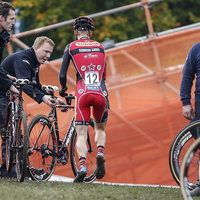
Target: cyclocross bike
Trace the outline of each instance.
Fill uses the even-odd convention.
[[[184,157],[183,162],[181,166],[180,177],[180,184],[182,193],[184,200],[191,200],[193,199],[192,196],[200,196],[200,182],[199,184],[200,176],[200,138],[198,138],[189,148]],[[192,190],[188,186],[188,182],[191,183],[195,184],[198,186]]]
[[[189,148],[200,135],[200,120],[199,120],[192,122],[187,125],[181,130],[179,132],[174,139],[171,145],[169,156],[169,159],[170,169],[174,179],[177,183],[179,186],[180,184],[180,172],[181,166],[183,162],[184,157],[186,153]],[[189,182],[187,182],[189,190],[192,190],[197,187],[196,183],[187,181]]]
[[[72,105],[71,104],[72,99],[75,99],[75,103],[76,105],[76,98],[71,95],[65,97],[67,105],[56,105],[56,107],[52,107],[50,112],[48,116],[41,114],[35,116],[30,122],[28,126],[29,137],[30,143],[30,148],[28,154],[28,161],[30,165],[37,169],[42,168],[44,169],[44,173],[40,175],[36,175],[30,168],[29,171],[30,175],[33,180],[48,180],[52,175],[56,165],[66,165],[68,161],[69,157],[68,148],[70,143],[70,157],[71,165],[74,175],[76,176],[79,170],[79,165],[78,156],[75,148],[77,135],[75,129],[75,115],[72,119],[65,136],[63,142],[59,138],[59,132],[57,116],[57,108],[59,108],[63,111],[67,111],[71,109],[75,110],[75,105]],[[88,170],[87,175],[84,180],[84,182],[93,182],[96,178],[96,161],[97,149],[94,138],[95,136],[94,127],[94,123],[92,118],[89,123],[88,129],[87,148],[88,146],[87,163],[87,168]],[[52,86],[42,86],[42,89],[45,90],[55,98],[54,91],[58,90],[57,86]]]
[[[11,171],[13,167],[15,163],[16,164],[16,168],[17,180],[20,182],[24,181],[25,176],[26,174],[27,162],[28,142],[28,138],[27,119],[23,106],[23,101],[22,92],[23,86],[27,85],[30,83],[28,79],[17,79],[15,84],[19,90],[19,95],[16,96],[18,97],[13,97],[13,100],[9,102],[7,109],[7,113],[6,126],[5,131],[2,132],[2,137],[5,137],[6,141],[6,168],[8,172],[12,172]]]

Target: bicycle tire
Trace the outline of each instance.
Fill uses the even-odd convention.
[[[19,116],[20,116],[17,124],[16,141],[16,147],[15,151],[16,157],[16,166],[17,180],[20,182],[24,181],[26,173],[27,167],[27,161],[28,143],[28,135],[27,120],[26,115],[24,111],[21,111]]]
[[[51,122],[48,117],[42,114],[38,115],[36,115],[30,122],[28,126],[29,137],[30,143],[30,147],[28,155],[29,173],[32,180],[41,181],[47,181],[52,175],[54,171],[56,164],[57,158],[56,154],[57,150],[57,139],[54,127],[52,125],[51,127]],[[41,152],[41,145],[47,145],[48,137],[51,133],[50,137],[49,150],[45,150]],[[36,174],[34,170],[35,169],[40,169],[38,168],[42,168],[44,169],[44,173],[40,175]],[[41,130],[41,134],[39,136],[39,134]]]
[[[12,112],[12,103],[8,105],[7,112],[6,130],[6,169],[8,173],[10,173],[13,167],[14,152],[12,147],[10,146],[13,144],[14,128],[15,130],[14,125],[14,116]]]
[[[200,164],[199,156],[200,150],[200,138],[198,138],[189,148],[184,157],[183,162],[181,166],[180,178],[180,182],[181,190],[184,200],[192,200],[192,192],[194,193],[194,190],[198,189],[198,193],[200,189],[200,187],[196,188],[191,192],[188,186],[188,183],[192,183],[195,184],[198,179],[199,181],[199,176],[200,168],[199,170]]]
[[[95,181],[96,177],[96,161],[97,149],[96,144],[94,139],[95,135],[94,128],[94,123],[91,119],[89,122],[88,130],[89,140],[91,144],[91,150],[88,146],[89,146],[87,141],[87,144],[88,149],[86,165],[87,165],[87,175],[84,179],[83,182],[88,183]],[[79,164],[78,155],[76,150],[76,146],[77,134],[75,129],[74,131],[71,139],[70,148],[70,159],[73,172],[75,176],[75,178],[78,173],[79,169]]]
[[[200,120],[197,120],[187,125],[178,132],[171,145],[169,155],[169,163],[171,172],[174,179],[179,186],[180,184],[180,174],[181,164],[187,151],[191,145],[196,139],[195,138],[191,132],[191,130],[193,130],[198,127],[200,127]]]

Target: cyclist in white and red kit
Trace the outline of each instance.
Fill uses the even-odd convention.
[[[104,155],[105,145],[106,139],[105,130],[106,124],[108,117],[108,109],[109,105],[108,100],[108,95],[105,83],[106,75],[106,66],[104,49],[102,45],[98,42],[90,39],[94,30],[95,26],[93,20],[88,17],[78,17],[74,23],[74,33],[77,39],[78,40],[74,41],[67,45],[64,51],[63,59],[61,69],[59,74],[59,78],[61,86],[60,93],[64,93],[67,89],[67,76],[66,76],[70,61],[71,60],[73,62],[76,74],[76,89],[75,96],[77,97],[76,112],[76,120],[75,120],[77,136],[77,141],[76,145],[78,154],[79,155],[80,169],[78,175],[75,177],[74,182],[83,182],[84,178],[87,174],[87,164],[86,166],[87,148],[86,144],[87,138],[87,130],[89,123],[90,115],[91,117],[90,109],[92,106],[92,112],[95,123],[95,141],[98,149],[97,160],[97,169],[96,178],[99,179],[103,178],[105,174]]]

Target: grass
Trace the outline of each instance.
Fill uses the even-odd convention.
[[[11,200],[61,200],[65,199],[70,200],[132,200],[130,199],[139,200],[183,200],[181,193],[180,188],[148,187],[128,186],[111,185],[94,183],[92,184],[75,183],[55,182],[39,182],[28,180],[20,183],[13,179],[5,179],[1,178],[0,181],[0,199]]]

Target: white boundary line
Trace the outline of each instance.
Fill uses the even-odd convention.
[[[104,182],[94,181],[94,183],[109,185],[127,186],[131,186],[138,187],[136,186],[143,187],[157,187],[172,188],[180,188],[179,186],[175,186],[163,185],[156,185],[140,184],[134,184],[118,183],[114,183]],[[66,182],[73,182],[74,179],[72,178],[62,176],[56,175],[52,175],[50,179],[48,180],[51,181]]]

